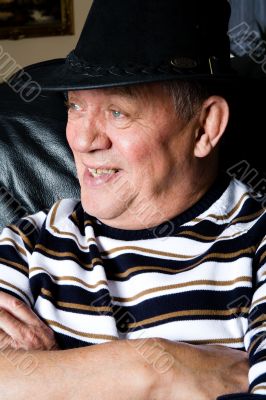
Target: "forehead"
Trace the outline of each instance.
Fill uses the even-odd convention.
[[[90,90],[86,90],[68,91],[68,98],[85,99],[90,99],[98,97],[107,98],[112,98],[114,97],[128,100],[135,103],[142,102],[146,100],[160,102],[160,101],[164,102],[169,95],[167,96],[163,86],[158,83],[154,83],[152,84],[148,84],[124,86],[118,87],[95,89]]]

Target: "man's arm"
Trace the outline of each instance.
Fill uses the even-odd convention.
[[[0,392],[5,394],[4,399],[28,399],[35,398],[33,393],[40,393],[38,399],[47,398],[55,399],[59,398],[81,400],[90,397],[94,400],[130,399],[139,400],[187,400],[194,396],[199,400],[212,400],[221,394],[248,390],[247,377],[248,367],[246,353],[219,346],[196,346],[155,338],[136,340],[123,340],[77,349],[61,351],[50,351],[56,347],[53,333],[25,303],[4,292],[0,292]]]
[[[124,341],[120,341],[82,348],[60,351],[43,351],[3,350],[0,355],[0,386],[1,400],[45,400],[49,399],[80,400],[86,399],[99,400],[147,400],[151,398],[152,386],[152,377],[151,368],[146,364],[135,350]]]
[[[252,303],[249,310],[249,324],[247,332],[245,334],[245,346],[249,354],[250,369],[249,374],[249,393],[240,393],[236,395],[223,396],[216,400],[265,400],[266,396],[266,300],[266,236],[261,242],[256,252],[253,263],[254,269],[254,275],[256,282],[256,289],[253,296]],[[265,230],[265,222],[263,219],[260,229],[263,231]]]
[[[36,393],[38,400],[50,399],[79,400],[167,400],[214,400],[218,395],[240,391],[245,391],[247,387],[247,366],[242,352],[226,349],[219,346],[194,346],[183,343],[175,343],[160,339],[140,339],[115,341],[83,348],[60,351],[28,351],[8,349],[2,351],[0,357],[0,386],[1,400],[32,400],[36,400]],[[166,355],[173,357],[173,362],[165,369],[161,369],[158,357],[163,347]]]
[[[253,263],[254,267],[254,277],[256,281],[256,286],[249,311],[249,324],[247,332],[245,334],[245,345],[249,355],[250,366],[249,377],[250,387],[249,389],[251,394],[266,396],[266,300],[266,236],[262,241],[256,252]],[[265,230],[265,225],[260,228]],[[261,222],[265,224],[265,219]],[[250,399],[254,399],[253,398],[250,394]]]

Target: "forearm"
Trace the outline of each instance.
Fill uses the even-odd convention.
[[[0,386],[1,400],[33,400],[50,400],[81,400],[85,399],[100,400],[143,400],[149,398],[150,384],[150,374],[149,370],[136,350],[125,341],[119,341],[77,349],[61,351],[36,351],[30,352],[5,350],[1,352],[0,361]],[[29,364],[31,360],[31,366],[27,366],[27,359]]]

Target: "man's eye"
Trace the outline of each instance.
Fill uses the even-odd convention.
[[[111,112],[114,118],[117,119],[118,119],[124,116],[121,112],[116,110],[112,110]]]
[[[67,109],[69,110],[80,111],[81,109],[81,108],[78,104],[71,102],[66,102]]]

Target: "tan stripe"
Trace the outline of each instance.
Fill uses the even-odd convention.
[[[264,300],[266,300],[266,296],[264,296],[260,298],[253,302],[252,303],[252,307],[256,304]]]
[[[196,218],[191,221],[194,222],[199,222],[204,220],[207,218],[213,218],[217,220],[223,220],[227,219],[233,215],[241,206],[241,204],[244,198],[249,196],[248,193],[244,193],[241,197],[237,204],[236,205],[229,213],[222,215],[210,214],[203,218]]]
[[[55,205],[52,212],[50,220],[50,225],[54,225],[56,214],[60,204],[62,200],[59,200]]]
[[[89,246],[85,246],[81,245],[78,239],[78,237],[74,234],[68,231],[62,231],[57,228],[57,227],[51,225],[51,229],[56,233],[62,236],[73,237],[76,241],[81,249],[84,250],[89,250]],[[94,238],[89,238],[85,240],[89,243],[90,242],[96,243],[96,239]]]
[[[51,291],[47,290],[48,289],[41,288],[41,293],[45,294],[44,295],[52,298],[53,297]]]
[[[214,236],[208,236],[202,235],[192,231],[188,230],[183,232],[182,232],[178,235],[181,236],[185,235],[188,236],[193,237],[204,240],[209,241],[211,241],[219,239],[230,239],[235,237],[242,233],[242,231],[236,232],[236,233],[232,235],[218,236],[220,237]]]
[[[187,341],[187,343],[194,344],[212,344],[221,343],[225,344],[236,343],[243,343],[244,337],[240,337],[242,338],[230,338],[224,339],[226,338],[214,339],[194,340]]]
[[[0,258],[0,263],[2,262],[4,264],[11,266],[16,267],[22,271],[23,271],[28,274],[28,268],[24,266],[23,265],[16,262],[14,262],[4,258]]]
[[[193,268],[194,268],[194,266],[190,266],[182,269],[183,270],[178,270],[164,267],[154,266],[137,266],[139,267],[134,267],[130,268],[126,271],[122,273],[117,273],[113,275],[117,278],[121,278],[126,277],[135,272],[139,271],[143,271],[150,270],[151,272],[156,271],[169,272],[175,274],[177,274],[181,272],[187,271]]]
[[[254,347],[257,343],[260,339],[261,341],[261,336],[258,336],[251,344],[248,350],[249,355],[252,351]],[[265,327],[266,325],[266,323],[262,323],[260,326],[260,328]],[[265,332],[263,332],[263,335],[265,335]]]
[[[82,250],[89,250],[89,248],[88,246],[84,246],[80,244],[77,236],[71,232],[65,231],[60,231],[54,224],[55,219],[58,208],[60,204],[61,200],[54,206],[54,209],[53,209],[50,221],[50,226],[53,231],[58,234],[64,236],[73,237],[79,245]],[[89,238],[85,240],[89,243],[92,242],[96,243],[96,239],[94,238]]]
[[[101,285],[105,285],[108,286],[108,282],[104,280],[101,280],[96,283],[97,284],[91,285],[80,279],[75,277],[69,276],[62,276],[58,277],[45,270],[44,268],[40,267],[33,267],[29,269],[29,272],[32,273],[36,271],[42,271],[49,274],[55,281],[64,281],[66,280],[80,283],[81,284],[90,289],[94,289]]]
[[[263,314],[251,322],[249,324],[249,328],[250,328],[254,329],[252,327],[258,322],[265,321],[266,319],[266,315],[264,314]],[[252,310],[251,313],[252,315],[252,312],[255,310]]]
[[[0,240],[0,243],[5,242],[11,242],[18,252],[24,255],[25,256],[27,255],[26,251],[20,246],[12,239],[7,237],[4,237],[4,238]]]
[[[68,308],[80,310],[96,312],[102,313],[103,312],[113,312],[112,307],[103,306],[97,307],[89,306],[82,304],[72,303],[59,301],[55,301],[55,302],[58,306]],[[52,298],[53,298],[51,292],[43,288],[42,287],[41,291],[44,295],[49,297]]]
[[[237,282],[252,282],[252,278],[250,277],[242,276],[244,277],[239,277],[233,280],[227,281],[204,280],[199,280],[186,282],[184,283],[161,286],[154,288],[151,289],[147,289],[131,297],[124,298],[122,297],[113,297],[114,302],[115,301],[124,302],[129,302],[140,298],[148,294],[174,289],[180,288],[189,287],[200,285],[226,286],[229,286]]]
[[[194,256],[167,252],[164,252],[150,249],[134,246],[120,246],[122,247],[117,247],[112,249],[108,251],[102,252],[101,253],[102,256],[107,256],[113,254],[117,252],[126,250],[135,251],[139,251],[144,253],[162,256],[178,258],[185,259],[190,259],[194,257],[196,257],[199,255],[192,255]]]
[[[261,264],[263,260],[266,255],[266,251],[264,251],[261,256],[259,260],[259,261]],[[266,274],[266,273],[265,271],[262,275],[262,276]]]
[[[31,243],[29,239],[17,226],[12,224],[13,225],[9,225],[9,228],[17,233],[26,244],[32,249],[33,249],[33,245]]]
[[[79,336],[93,339],[112,340],[118,340],[118,338],[116,336],[96,334],[91,333],[87,333],[75,330],[59,323],[55,321],[46,319],[44,320],[51,326],[57,327],[62,329],[68,332],[75,334]]]
[[[88,219],[84,221],[84,223],[85,227],[90,226],[92,226],[92,221]]]
[[[149,318],[143,320],[138,322],[130,323],[128,325],[129,328],[133,328],[137,327],[142,326],[156,322],[159,322],[168,319],[176,317],[189,316],[227,316],[235,314],[240,312],[243,313],[243,312],[247,313],[249,309],[245,307],[239,307],[237,308],[233,308],[229,310],[200,310],[202,309],[196,310],[189,310],[173,312],[164,314]]]
[[[16,290],[20,293],[26,298],[27,298],[30,304],[31,304],[31,302],[28,295],[22,290],[14,285],[4,280],[0,279],[0,284],[3,284],[11,288]]]
[[[251,393],[254,393],[259,390],[266,390],[266,386],[264,385],[259,385],[255,387],[251,390]]]
[[[71,218],[73,219],[77,226],[79,225],[79,221],[77,217],[76,211],[74,211],[73,213],[72,211]]]
[[[35,245],[35,249],[39,249],[46,253],[47,254],[54,256],[59,257],[63,259],[66,257],[70,257],[74,259],[78,262],[78,264],[89,270],[92,270],[94,266],[95,263],[100,263],[102,266],[102,260],[99,258],[94,258],[91,263],[85,264],[81,263],[79,257],[77,257],[74,253],[70,252],[60,252],[54,251],[40,244]]]
[[[201,259],[197,262],[189,266],[182,269],[177,270],[163,267],[145,266],[141,266],[129,268],[128,270],[122,273],[119,273],[115,274],[115,277],[120,278],[126,277],[130,275],[132,273],[138,271],[151,270],[156,270],[168,272],[172,272],[176,274],[184,272],[194,268],[207,260],[211,258],[224,259],[228,259],[237,257],[246,254],[248,254],[256,251],[255,245],[246,249],[240,250],[238,252],[226,253],[228,254],[220,253],[212,253],[207,255]]]
[[[240,222],[252,220],[261,215],[264,213],[264,210],[259,210],[258,212],[245,216],[239,217],[233,220],[232,223],[233,224],[237,224],[235,223]]]

